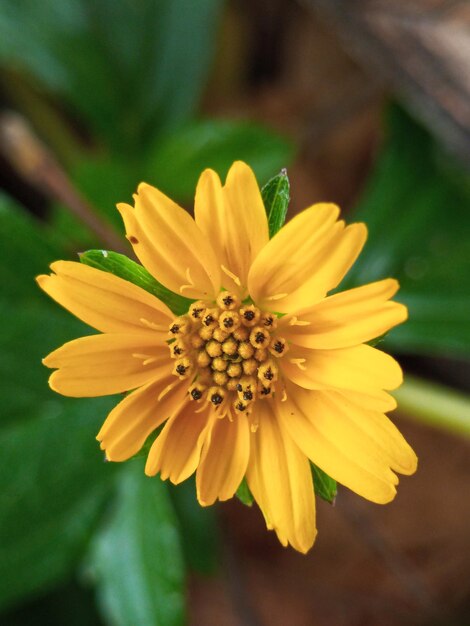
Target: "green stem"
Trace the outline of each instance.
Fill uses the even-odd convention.
[[[470,397],[447,387],[407,375],[404,385],[393,394],[402,410],[428,424],[459,434],[470,436]]]

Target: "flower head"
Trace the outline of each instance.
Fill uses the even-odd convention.
[[[196,472],[197,497],[202,506],[232,498],[244,477],[270,528],[275,530],[281,542],[305,553],[312,545],[316,534],[314,493],[309,459],[333,478],[374,503],[387,503],[396,495],[397,473],[410,474],[416,470],[416,455],[384,413],[397,405],[387,391],[399,387],[403,374],[394,359],[366,343],[407,319],[406,307],[390,300],[399,287],[395,280],[387,279],[330,296],[358,256],[367,238],[364,224],[344,225],[334,204],[315,204],[298,215],[269,240],[266,212],[256,180],[247,164],[235,162],[223,187],[215,171],[205,170],[198,181],[195,202],[195,219],[155,188],[141,183],[133,206],[119,204],[127,236],[139,260],[163,286],[194,301],[184,315],[175,316],[165,304],[143,289],[119,277],[79,263],[60,261],[51,265],[52,275],[38,277],[39,286],[73,314],[103,333],[70,341],[44,358],[44,364],[57,370],[50,377],[50,387],[61,394],[78,397],[130,392],[109,414],[97,437],[109,461],[124,461],[138,452],[148,437],[164,423],[148,454],[145,472],[179,483]]]

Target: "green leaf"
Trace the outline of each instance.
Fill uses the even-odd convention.
[[[242,503],[246,505],[251,507],[254,501],[253,495],[252,495],[245,478],[244,478],[242,482],[236,492],[236,495]]]
[[[40,292],[34,280],[34,276],[47,270],[49,263],[60,255],[63,249],[54,238],[50,230],[37,220],[31,217],[23,210],[16,206],[5,197],[0,194],[0,280],[1,288],[0,299],[5,298],[10,302],[26,298],[41,299]]]
[[[334,503],[337,493],[337,483],[321,469],[312,463],[311,464],[312,474],[313,478],[315,493],[324,500],[334,505]]]
[[[261,193],[268,217],[269,229],[269,235],[271,239],[280,229],[283,225],[285,221],[290,199],[290,185],[286,170],[282,170],[279,174],[270,179],[262,188]]]
[[[3,236],[0,251],[0,273],[2,284],[0,342],[0,393],[2,400],[0,431],[0,479],[3,485],[0,495],[0,607],[9,606],[30,595],[38,593],[57,584],[63,577],[70,576],[78,561],[104,505],[107,482],[113,473],[110,467],[104,473],[103,458],[95,441],[95,435],[113,402],[113,398],[75,401],[63,398],[51,392],[46,382],[50,372],[40,361],[46,354],[68,339],[76,337],[83,325],[61,310],[41,292],[34,280],[35,275],[46,270],[50,261],[63,254],[49,229],[6,202],[0,199],[0,232]]]
[[[44,0],[39,4],[33,0],[3,0],[0,18],[0,58],[32,73],[45,86],[67,98],[93,128],[110,146],[123,152],[138,154],[147,140],[186,121],[197,108],[210,68],[223,0],[143,0],[132,2],[121,0],[77,0],[66,2],[59,0]]]
[[[350,219],[365,221],[369,231],[368,243],[341,288],[362,284],[391,276],[399,280],[401,287],[396,299],[408,305],[410,320],[389,332],[384,344],[397,351],[422,354],[468,356],[470,349],[470,233],[470,177],[447,157],[423,129],[403,112],[396,108],[392,112],[388,139],[363,199]],[[458,170],[460,175],[450,175],[451,170]]]
[[[98,588],[98,597],[107,620],[115,626],[176,626],[184,623],[185,579],[182,553],[176,518],[166,485],[157,478],[146,478],[140,459],[128,464],[120,477],[118,505],[108,524],[95,539],[91,554],[91,565],[95,575]]]
[[[315,494],[330,503],[334,503],[337,492],[337,485],[335,481],[319,468],[312,463],[311,464]],[[243,504],[251,507],[254,501],[253,495],[252,495],[245,478],[243,480],[236,493],[236,495]]]
[[[0,478],[2,486],[0,493],[0,607],[5,607],[24,597],[50,587],[69,574],[75,566],[106,501],[106,494],[113,467],[105,466],[94,437],[113,400],[74,400],[55,399],[49,391],[49,400],[30,414],[30,418],[0,430]]]
[[[163,301],[177,316],[186,313],[193,300],[185,298],[169,290],[156,280],[151,275],[144,267],[133,261],[124,255],[106,250],[91,250],[80,254],[80,261],[85,264],[113,274],[137,285]]]
[[[185,126],[165,139],[158,141],[149,160],[146,174],[148,181],[164,191],[169,196],[185,202],[192,202],[197,181],[202,171],[207,168],[212,168],[224,179],[228,170],[234,161],[243,160],[251,165],[259,181],[265,180],[291,161],[293,153],[293,147],[286,139],[254,123],[217,120],[203,120]]]
[[[0,314],[2,321],[0,328],[0,344],[3,348],[0,352],[0,395],[2,399],[2,410],[0,416],[0,426],[28,419],[37,412],[38,407],[51,401],[53,396],[47,382],[52,371],[42,365],[42,359],[50,352],[65,342],[83,333],[84,325],[63,313],[57,306],[47,306],[36,303],[21,304],[10,306],[0,301]]]

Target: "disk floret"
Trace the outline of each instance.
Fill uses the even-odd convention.
[[[173,374],[182,379],[190,379],[189,398],[197,403],[210,404],[224,415],[232,416],[241,413],[250,414],[256,399],[265,399],[273,394],[279,371],[277,361],[289,349],[286,340],[277,334],[277,317],[275,313],[262,311],[253,304],[241,303],[237,295],[227,291],[221,291],[215,303],[199,301],[192,304],[187,314],[176,318],[169,327],[169,345],[171,356],[175,359]]]

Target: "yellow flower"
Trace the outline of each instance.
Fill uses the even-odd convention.
[[[384,412],[397,406],[387,391],[398,387],[403,380],[400,368],[393,358],[366,344],[407,318],[406,307],[390,300],[399,287],[395,280],[387,279],[330,296],[326,293],[336,288],[359,254],[366,240],[366,226],[338,221],[339,210],[334,204],[316,204],[298,214],[269,241],[266,212],[254,174],[245,163],[235,162],[223,187],[215,171],[205,170],[198,181],[195,200],[195,219],[155,188],[141,183],[133,206],[118,204],[129,240],[142,264],[167,288],[194,300],[187,314],[176,318],[164,303],[131,282],[79,263],[60,261],[52,264],[53,275],[37,277],[41,288],[80,319],[102,332],[69,342],[43,359],[46,366],[57,369],[50,377],[50,388],[66,396],[89,397],[132,391],[110,413],[97,437],[109,461],[123,461],[137,454],[150,434],[165,423],[148,454],[145,472],[179,484],[196,471],[197,498],[203,506],[233,497],[244,476],[270,528],[275,530],[281,542],[305,553],[312,546],[316,534],[314,493],[309,458],[335,480],[375,503],[387,503],[394,498],[398,479],[395,473],[413,474],[417,463],[415,454]]]

